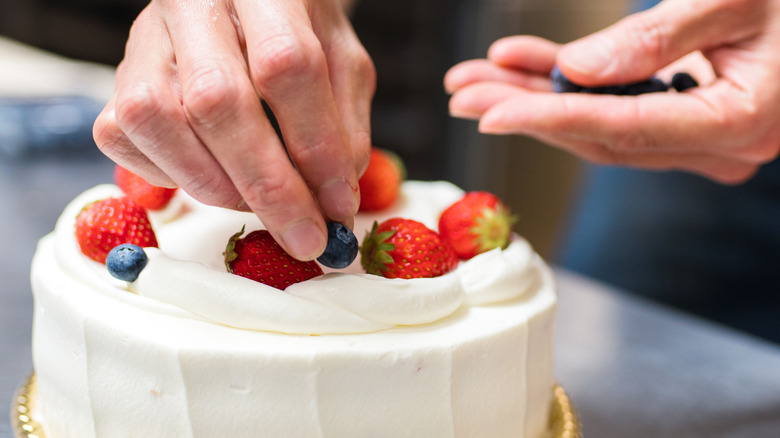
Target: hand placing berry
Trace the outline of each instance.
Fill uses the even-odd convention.
[[[347,267],[353,262],[357,255],[358,251],[358,242],[356,237],[352,231],[344,225],[336,222],[327,222],[328,240],[326,248],[323,254],[317,259],[322,265],[336,269],[342,269]]]
[[[140,246],[132,244],[122,244],[113,248],[108,254],[106,261],[106,266],[109,273],[114,277],[120,280],[131,282],[135,281],[148,262],[148,258],[144,250]]]

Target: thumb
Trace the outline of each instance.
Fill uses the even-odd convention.
[[[573,82],[586,86],[605,85],[631,82],[649,78],[663,67],[691,52],[698,50],[703,51],[746,38],[757,32],[766,12],[763,7],[751,7],[750,3],[731,0],[678,0],[662,2],[654,8],[628,16],[612,26],[563,46],[557,57],[557,63],[562,72]],[[767,2],[752,2],[756,5]]]

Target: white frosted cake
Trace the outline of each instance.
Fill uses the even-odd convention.
[[[389,279],[363,273],[358,260],[347,269],[295,284],[283,291],[226,272],[222,255],[228,238],[245,224],[249,230],[263,227],[254,215],[205,206],[179,193],[165,212],[149,214],[160,248],[147,248],[149,263],[133,284],[111,278],[104,265],[82,256],[73,233],[75,217],[86,203],[119,194],[117,186],[105,185],[88,190],[67,207],[52,233],[41,240],[32,264],[32,284],[35,298],[33,357],[37,383],[36,415],[49,438],[192,437],[270,438],[357,437],[425,437],[540,438],[547,436],[548,416],[553,396],[553,335],[556,295],[550,270],[524,239],[515,236],[509,247],[477,255],[441,277],[409,280]],[[358,214],[354,229],[360,239],[376,220],[396,216],[413,218],[435,229],[440,212],[464,193],[445,182],[405,182],[397,205],[379,214]]]

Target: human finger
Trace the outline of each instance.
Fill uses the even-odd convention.
[[[487,60],[476,59],[462,62],[449,69],[445,75],[444,82],[445,90],[450,94],[469,85],[480,82],[500,82],[537,91],[551,91],[552,87],[549,78],[549,70],[541,74],[504,67]]]
[[[310,11],[300,2],[281,2],[273,9],[261,2],[238,2],[235,8],[240,22],[253,24],[241,27],[245,38],[249,72],[253,84],[273,111],[279,123],[286,147],[296,167],[316,197],[325,214],[336,221],[351,218],[357,212],[359,201],[356,167],[349,139],[331,85],[327,60],[321,43],[311,26]]]
[[[327,6],[323,12],[311,11],[314,30],[321,43],[328,67],[329,77],[334,98],[351,146],[356,174],[358,176],[362,175],[368,165],[371,146],[371,106],[376,87],[376,71],[372,60],[365,48],[360,42],[342,8],[335,6],[331,1],[311,4]]]
[[[127,45],[125,57],[117,73],[115,114],[116,124],[136,149],[148,159],[129,163],[121,159],[115,161],[146,178],[158,172],[156,168],[194,197],[205,203],[239,209],[243,201],[227,175],[191,129],[181,104],[181,99],[173,61],[174,57],[165,27],[151,5],[139,17],[134,24]],[[119,145],[127,151],[128,145]],[[152,176],[149,182],[157,182]]]
[[[696,50],[704,51],[747,38],[756,33],[768,15],[766,2],[755,2],[754,7],[745,7],[744,1],[724,0],[717,1],[699,0],[664,1],[652,9],[631,15],[609,27],[563,46],[558,55],[557,62],[563,73],[573,82],[587,86],[627,83],[648,78],[661,68],[681,57]]]
[[[115,96],[112,96],[95,120],[93,127],[93,137],[97,146],[108,158],[139,175],[152,184],[163,187],[175,187],[176,183],[137,148],[119,127],[116,119],[115,106]]]
[[[742,94],[721,80],[704,89],[683,93],[651,93],[639,96],[596,96],[566,93],[561,94],[529,92],[522,90],[485,111],[480,121],[480,128],[483,132],[498,133],[520,132],[531,135],[547,134],[553,132],[564,132],[584,138],[597,139],[616,151],[645,152],[675,151],[704,152],[760,162],[764,162],[776,153],[758,141],[752,128],[753,112],[751,103],[744,100]]]
[[[228,175],[245,202],[260,218],[265,226],[289,254],[301,260],[311,260],[320,255],[325,248],[326,238],[325,222],[317,204],[306,184],[291,163],[280,141],[262,109],[258,95],[248,75],[248,70],[235,24],[233,12],[222,3],[190,2],[177,2],[172,7],[180,9],[166,13],[166,23],[170,31],[172,44],[176,57],[177,71],[182,87],[182,99],[187,118],[194,131]],[[269,23],[257,22],[252,26],[263,26]]]
[[[461,118],[468,119],[477,120],[490,108],[516,94],[519,93],[518,87],[502,82],[479,82],[474,84],[467,86],[455,92],[451,97],[449,101],[449,109],[450,115]]]
[[[543,38],[529,35],[518,35],[501,38],[493,42],[488,49],[487,59],[498,65],[544,75],[548,75],[555,63],[556,58],[561,46],[556,43]]]
[[[609,137],[583,132],[564,129],[548,129],[533,131],[519,125],[513,128],[508,125],[499,133],[504,134],[522,134],[531,135],[549,144],[565,150],[579,157],[595,163],[603,164],[632,166],[658,170],[675,169],[683,169],[702,174],[718,175],[724,173],[727,167],[743,168],[742,164],[735,166],[734,159],[713,155],[705,151],[694,152],[675,150],[670,151],[664,150],[643,151],[629,149],[617,150],[609,142]],[[484,83],[471,86],[454,95],[450,102],[451,107],[467,108],[469,118],[478,119],[483,116],[479,130],[484,133],[498,133],[491,129],[486,129],[484,120],[488,117],[489,113],[503,111],[513,112],[527,103],[523,97],[529,94],[500,83]]]

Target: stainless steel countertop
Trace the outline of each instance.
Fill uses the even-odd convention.
[[[556,270],[560,296],[556,351],[556,375],[573,400],[581,415],[587,437],[640,437],[777,438],[780,434],[780,347],[624,294],[605,285],[562,270]],[[13,392],[31,369],[30,348],[32,301],[29,283],[29,267],[36,240],[52,229],[56,219],[68,201],[85,189],[99,183],[111,181],[112,164],[106,159],[94,156],[87,159],[56,159],[0,164],[0,236],[3,246],[0,256],[0,406],[10,406]],[[7,414],[0,412],[0,438],[12,438]]]

